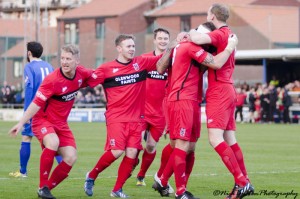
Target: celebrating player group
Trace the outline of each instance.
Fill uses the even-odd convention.
[[[226,22],[229,17],[229,9],[223,4],[213,4],[207,11],[207,21],[194,30],[179,33],[174,41],[170,41],[170,32],[163,28],[157,28],[154,32],[154,51],[135,57],[135,39],[133,35],[121,34],[115,39],[115,44],[118,55],[114,61],[104,63],[94,70],[86,68],[80,64],[80,51],[75,45],[69,44],[62,47],[60,54],[60,67],[53,71],[47,70],[38,85],[32,84],[27,87],[35,90],[35,95],[27,107],[21,119],[8,133],[12,136],[16,136],[29,121],[31,130],[40,143],[42,148],[40,159],[40,179],[37,193],[39,197],[47,199],[55,198],[50,191],[67,177],[77,158],[76,142],[72,132],[67,122],[68,117],[79,89],[89,86],[94,87],[101,84],[105,90],[107,100],[106,113],[106,138],[105,151],[85,175],[84,190],[87,196],[93,196],[95,183],[98,175],[111,165],[117,159],[122,156],[118,171],[118,176],[109,196],[119,198],[129,198],[122,187],[139,164],[136,186],[146,186],[146,173],[156,156],[156,146],[164,133],[169,134],[170,141],[161,152],[161,163],[154,176],[154,182],[152,186],[162,197],[169,197],[174,193],[176,199],[197,199],[187,188],[196,157],[195,151],[201,130],[200,105],[203,99],[202,92],[203,73],[207,71],[208,75],[208,88],[206,92],[206,110],[208,135],[210,143],[234,178],[234,187],[226,199],[239,199],[254,193],[254,189],[247,173],[242,151],[237,142],[235,134],[236,128],[234,116],[236,97],[232,76],[235,65],[235,48],[238,42],[236,35],[232,33]],[[41,63],[31,58],[30,63],[36,62],[33,67],[44,69]],[[175,185],[174,189],[170,186],[169,179],[174,173]],[[57,155],[59,164],[52,170],[54,159]],[[21,168],[18,175],[27,176],[26,169]],[[29,56],[34,52],[34,48],[28,48],[27,52]],[[142,151],[141,162],[138,157]],[[143,148],[143,137],[146,141]]]

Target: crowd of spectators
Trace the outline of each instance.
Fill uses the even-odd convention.
[[[0,107],[7,108],[21,108],[23,107],[24,95],[21,85],[19,84],[16,86],[11,86],[5,81],[4,80],[2,87],[1,85],[0,100]]]
[[[300,81],[297,80],[280,87],[277,80],[273,79],[267,84],[256,83],[254,86],[246,83],[236,84],[237,98],[235,117],[239,117],[239,121],[243,122],[258,123],[256,122],[265,123],[273,122],[278,123],[291,123],[292,118],[290,118],[289,109],[293,104],[300,103]],[[106,99],[103,87],[100,85],[94,88],[89,87],[79,90],[75,100],[74,108],[101,108],[106,106]],[[4,81],[1,87],[0,100],[0,108],[23,108],[24,97],[24,93],[21,85],[19,83],[17,86],[9,85]],[[243,112],[243,107],[249,106],[249,117],[247,121],[244,121]],[[296,93],[296,97],[290,95],[291,91]]]
[[[99,86],[92,88],[89,87],[79,90],[75,100],[74,108],[98,108],[105,107],[106,103],[106,99],[105,97],[104,90],[100,84]],[[19,84],[16,86],[10,85],[5,81],[4,81],[2,86],[0,86],[1,88],[0,99],[0,108],[23,108],[24,98],[24,90],[23,90],[21,85]]]
[[[289,108],[294,104],[300,104],[300,83],[298,80],[289,83],[281,87],[279,86],[278,81],[272,80],[268,84],[264,84],[258,83],[251,86],[246,83],[236,85],[237,95],[237,100],[235,117],[237,118],[239,112],[241,122],[247,122],[254,123],[258,122],[263,123],[291,123],[292,119],[299,119],[297,118],[290,118],[290,113]],[[249,121],[244,121],[241,109],[241,106],[249,106]],[[293,93],[293,95],[290,94]]]

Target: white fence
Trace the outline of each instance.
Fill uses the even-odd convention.
[[[68,118],[68,121],[75,122],[105,122],[105,108],[73,108]],[[21,109],[0,109],[0,121],[19,121],[23,114],[23,110]],[[296,115],[298,119],[299,117],[300,119],[300,105],[297,104],[290,107],[290,116],[292,120],[295,116]],[[201,121],[202,123],[206,123],[206,121],[205,106],[201,106]],[[248,107],[244,107],[243,110],[244,121],[248,121],[249,119],[249,111]],[[239,115],[238,114],[237,121],[240,121]]]

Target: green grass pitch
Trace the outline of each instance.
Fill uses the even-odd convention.
[[[250,178],[256,190],[256,195],[245,198],[259,199],[288,198],[300,198],[300,125],[266,124],[239,124],[237,127],[238,131],[237,136],[239,143],[243,150],[247,168]],[[35,138],[33,139],[31,156],[28,167],[28,173],[29,177],[25,179],[17,179],[9,177],[8,173],[18,169],[19,159],[20,135],[16,138],[10,138],[7,133],[10,128],[16,123],[14,122],[0,122],[0,199],[21,199],[37,198],[37,190],[39,179],[39,158],[41,150],[39,144]],[[52,191],[53,195],[60,199],[71,199],[88,198],[83,191],[83,187],[85,175],[95,164],[102,153],[106,135],[105,127],[105,123],[71,123],[70,126],[73,131],[77,141],[78,151],[78,159],[68,178]],[[194,195],[204,199],[225,198],[224,192],[230,191],[233,185],[233,179],[213,149],[208,143],[206,126],[203,123],[201,137],[197,145],[195,166],[189,181],[188,188]],[[153,181],[153,176],[159,165],[159,161],[161,149],[169,141],[162,138],[157,150],[157,156],[147,174],[146,181],[147,187],[136,187],[136,176],[139,166],[134,172],[132,177],[128,180],[123,188],[124,192],[129,195],[131,199],[145,199],[160,198],[160,195],[151,188]],[[92,198],[99,198],[101,199],[110,198],[109,194],[114,185],[117,173],[120,158],[102,173],[95,182],[94,194]],[[174,180],[172,176],[171,183],[174,188]]]

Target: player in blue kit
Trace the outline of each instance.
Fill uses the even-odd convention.
[[[32,101],[39,87],[43,80],[47,75],[53,71],[53,68],[48,62],[44,61],[40,58],[43,52],[43,46],[37,42],[32,41],[27,43],[27,60],[29,63],[25,65],[24,74],[25,99],[24,100],[24,110],[25,112]],[[31,142],[33,134],[31,127],[31,122],[25,124],[22,133],[22,140],[20,148],[20,170],[18,171],[9,173],[9,176],[16,177],[27,177],[27,165],[30,157],[31,151]],[[56,156],[57,163],[60,163],[62,159],[61,156]]]

